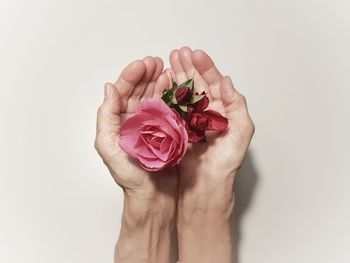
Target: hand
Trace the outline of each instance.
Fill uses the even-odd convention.
[[[208,133],[207,143],[198,143],[191,145],[178,167],[179,179],[178,216],[178,224],[180,255],[180,262],[215,262],[231,262],[231,245],[229,219],[231,215],[234,203],[232,188],[235,176],[241,165],[254,132],[254,126],[248,112],[245,98],[235,90],[229,77],[223,77],[207,54],[200,50],[193,51],[185,46],[179,50],[174,50],[170,55],[170,63],[177,81],[181,83],[194,76],[194,83],[196,91],[200,92],[205,91],[210,101],[209,108],[219,112],[228,119],[228,127],[226,131],[221,133]]]
[[[120,128],[125,120],[135,112],[140,101],[161,93],[162,90],[168,87],[168,77],[163,72],[163,61],[159,58],[147,57],[142,60],[136,60],[124,69],[115,84],[107,83],[105,87],[105,97],[103,103],[98,110],[95,146],[114,179],[123,189],[125,194],[125,199],[121,231],[116,250],[116,260],[123,262],[140,262],[146,258],[152,262],[166,262],[169,256],[170,236],[174,223],[174,217],[176,208],[177,188],[177,175],[174,167],[155,173],[148,172],[141,168],[138,162],[129,158],[121,149],[118,144]],[[159,230],[159,235],[150,232]]]

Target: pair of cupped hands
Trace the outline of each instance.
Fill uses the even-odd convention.
[[[136,209],[146,210],[150,208],[171,221],[174,216],[177,208],[179,216],[184,220],[195,211],[224,214],[230,215],[232,203],[232,187],[236,173],[241,165],[254,132],[254,126],[247,109],[246,99],[234,87],[230,77],[222,75],[215,65],[212,59],[202,50],[192,50],[186,46],[171,52],[169,57],[171,68],[164,69],[162,58],[149,56],[131,63],[123,70],[115,83],[106,83],[104,89],[104,100],[98,111],[95,147],[118,185],[122,187],[127,198],[140,201],[135,204]],[[121,127],[127,118],[133,115],[137,109],[140,101],[154,97],[161,97],[164,90],[172,87],[172,78],[179,84],[194,77],[195,88],[200,94],[203,90],[208,96],[210,103],[208,108],[217,111],[228,119],[228,128],[223,132],[207,134],[207,143],[191,144],[179,165],[167,168],[157,172],[150,172],[143,169],[137,161],[130,158],[118,145],[119,136]]]

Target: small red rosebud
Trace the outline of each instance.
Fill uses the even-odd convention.
[[[185,120],[187,124],[186,127],[188,134],[189,142],[195,143],[198,142],[205,141],[205,130],[219,131],[223,131],[227,128],[228,122],[227,118],[223,117],[220,113],[212,110],[206,110],[202,112],[188,112],[185,116]]]
[[[197,131],[204,131],[208,128],[209,122],[208,118],[204,115],[200,113],[192,113],[188,124],[191,129]]]
[[[192,94],[191,90],[187,87],[181,87],[177,89],[175,93],[176,100],[178,104],[185,104],[189,102],[191,100]]]

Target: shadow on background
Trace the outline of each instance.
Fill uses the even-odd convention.
[[[243,164],[235,180],[235,183],[233,189],[235,193],[235,206],[233,214],[231,221],[232,235],[234,244],[233,247],[233,255],[235,255],[235,259],[234,263],[240,263],[240,244],[242,237],[241,226],[242,228],[242,222],[244,215],[249,209],[253,199],[254,193],[258,180],[258,174],[255,166],[253,160],[252,154],[249,150]]]

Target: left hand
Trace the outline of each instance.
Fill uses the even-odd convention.
[[[130,159],[126,153],[121,150],[118,143],[121,126],[127,118],[131,116],[136,110],[140,101],[152,97],[154,93],[158,94],[168,86],[168,77],[163,72],[163,61],[159,58],[147,57],[142,60],[135,61],[127,66],[122,72],[115,84],[109,83],[105,85],[105,99],[98,111],[95,147],[118,185],[123,188],[125,196],[121,229],[115,252],[115,262],[140,262],[146,260],[150,262],[168,262],[171,255],[171,238],[175,223],[177,192],[177,176],[175,167],[170,167],[158,172],[149,172],[140,167],[137,161]]]

